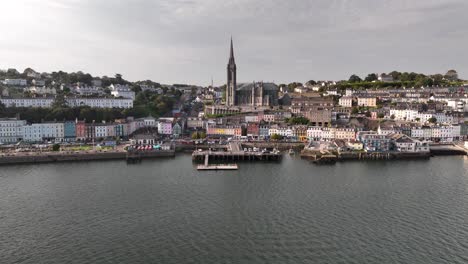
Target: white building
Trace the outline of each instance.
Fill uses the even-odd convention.
[[[36,94],[40,95],[44,95],[48,94],[51,95],[55,95],[56,93],[56,89],[54,88],[50,88],[43,86],[33,86],[26,89],[24,90]]]
[[[368,96],[360,96],[358,97],[357,98],[358,106],[371,107],[376,107],[377,105],[377,99],[376,97]]]
[[[111,94],[115,97],[118,98],[120,97],[134,100],[135,98],[135,92],[131,90],[129,86],[127,85],[121,85],[119,84],[113,85],[114,84],[110,85]]]
[[[150,116],[149,117],[143,118],[143,123],[145,127],[158,127],[158,121],[154,118]]]
[[[42,134],[42,126],[39,124],[32,124],[30,125],[25,125],[22,130],[23,132],[23,140],[27,142],[39,142],[43,141]]]
[[[22,139],[23,135],[23,126],[27,124],[25,120],[19,120],[15,118],[0,118],[0,143],[4,144],[8,144],[15,143]]]
[[[133,99],[107,98],[67,98],[66,100],[68,105],[71,107],[88,106],[96,108],[133,108]],[[1,102],[7,107],[40,107],[47,108],[51,107],[55,99],[51,97],[44,97],[42,98],[0,98],[0,102]]]
[[[352,107],[353,99],[352,97],[348,96],[344,96],[339,99],[339,105],[345,107]]]
[[[74,87],[73,86],[72,92],[76,94],[78,94],[82,96],[97,95],[105,94],[104,93],[104,91],[100,88],[96,86],[82,86],[78,85]]]
[[[108,126],[105,124],[96,124],[95,127],[95,138],[99,139],[100,138],[104,138],[108,137]]]
[[[455,100],[447,100],[447,105],[453,109],[454,111],[461,112],[468,112],[468,104],[466,101],[459,99]]]
[[[46,98],[0,98],[0,102],[1,102],[7,107],[41,107],[46,108],[51,107],[54,101],[54,98],[48,97],[44,97]]]
[[[45,80],[35,79],[33,81],[32,79],[32,84],[35,86],[44,86],[46,85],[46,81]]]
[[[164,135],[172,135],[172,122],[164,120],[160,120],[157,125],[158,129],[158,133]]]
[[[415,121],[418,112],[417,110],[401,109],[403,110],[395,109],[391,109],[390,112],[390,116],[394,116],[395,118],[395,120],[402,120],[411,121]]]
[[[318,141],[322,139],[323,135],[322,127],[315,126],[313,127],[308,127],[307,132],[307,137],[312,141]]]
[[[383,73],[378,76],[378,80],[382,82],[393,82],[394,80],[392,75]]]
[[[62,142],[64,138],[64,123],[53,123],[37,123],[23,126],[23,140],[29,142],[40,142],[45,140],[49,141]]]
[[[5,85],[16,86],[27,86],[27,80],[25,79],[5,79],[4,82]]]
[[[66,100],[69,106],[71,107],[88,106],[96,108],[127,108],[125,109],[133,108],[133,99],[110,98],[67,98]]]
[[[395,134],[390,136],[395,147],[397,151],[402,152],[430,152],[429,145],[427,142],[422,142],[418,140],[409,137],[405,135],[399,134]]]

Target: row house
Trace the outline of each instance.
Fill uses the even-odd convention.
[[[99,139],[106,138],[108,135],[108,130],[106,124],[96,124],[95,127],[95,138]]]
[[[339,99],[339,105],[343,107],[352,107],[353,105],[353,97],[348,96],[344,96]]]
[[[119,108],[128,109],[133,108],[133,99],[125,98],[67,98],[66,100],[68,105],[71,107],[87,106],[95,108]]]
[[[86,129],[86,125],[85,121],[78,121],[78,119],[75,123],[75,132],[76,140],[79,141],[85,141],[87,137]]]
[[[354,128],[346,128],[342,127],[344,128],[331,128],[335,130],[335,139],[351,140],[355,140],[356,136],[356,132]]]
[[[462,129],[463,125],[449,125],[451,126],[446,126],[424,127],[413,127],[411,130],[411,137],[417,139],[437,141],[446,142],[451,142],[455,140],[459,140],[464,138]]]
[[[304,108],[315,107],[321,106],[319,107],[333,107],[334,105],[333,99],[330,97],[301,97],[299,98],[292,98],[291,103],[291,107],[300,107]]]
[[[19,120],[16,118],[0,118],[0,144],[4,144],[15,143],[19,141],[23,138],[23,128],[26,124],[26,120]]]
[[[323,132],[322,127],[316,126],[312,126],[314,127],[308,127],[307,132],[306,130],[307,136],[311,141],[318,141],[322,140],[323,136]]]
[[[110,90],[112,95],[117,98],[122,97],[120,98],[125,98],[133,100],[135,100],[135,92],[131,90],[129,86],[127,85],[122,85],[118,84],[114,85],[112,83],[109,87]]]
[[[242,134],[242,130],[240,126],[231,126],[213,125],[209,125],[207,129],[207,135],[212,136],[241,136]]]
[[[23,126],[23,140],[29,142],[36,142],[49,141],[62,142],[64,139],[64,123],[34,123],[36,124],[27,125]]]
[[[172,126],[172,136],[175,138],[177,138],[181,136],[182,134],[182,130],[183,130],[181,125],[177,122]]]
[[[246,116],[245,117],[245,122],[249,123],[253,122],[257,122],[261,121],[259,119],[259,115],[248,115]]]
[[[391,109],[390,111],[390,115],[396,120],[404,120],[413,122],[417,121],[421,123],[427,123],[432,118],[436,118],[437,122],[440,123],[450,124],[454,122],[454,120],[453,116],[447,115],[446,113],[440,112],[420,112],[416,110],[406,109]]]
[[[70,107],[74,107],[87,106],[95,108],[124,108],[126,109],[133,108],[133,99],[115,98],[66,98],[67,103]],[[35,107],[50,108],[55,100],[53,97],[33,98],[5,98],[1,97],[0,102],[7,107]]]
[[[269,135],[269,126],[267,125],[259,125],[259,137],[264,138],[268,137]]]
[[[357,98],[357,102],[358,106],[371,107],[376,107],[377,105],[377,98],[372,96],[358,96]]]
[[[71,89],[73,93],[78,94],[82,96],[98,95],[102,95],[106,93],[104,91],[102,88],[94,86],[80,86],[80,84],[75,85],[77,86],[72,87],[72,89]]]
[[[6,85],[13,86],[27,86],[27,80],[25,79],[6,79],[2,82]]]
[[[260,134],[260,127],[258,123],[247,123],[247,136],[254,137],[258,137]]]
[[[188,117],[187,120],[187,128],[190,129],[199,129],[204,127],[204,122],[203,118],[195,117]]]
[[[294,126],[292,129],[293,137],[294,137],[298,140],[303,141],[307,140],[307,126],[300,125],[298,126]]]
[[[67,142],[72,142],[76,141],[76,122],[74,121],[68,121],[64,122],[64,141]]]
[[[162,120],[158,123],[157,127],[158,129],[158,133],[164,135],[172,135],[172,131],[173,125],[171,121]]]
[[[285,137],[292,137],[293,135],[293,131],[290,127],[286,127],[276,126],[277,125],[270,127],[269,132],[269,136],[276,135],[274,134],[279,135]]]

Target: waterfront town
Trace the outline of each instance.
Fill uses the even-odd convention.
[[[119,73],[112,77],[95,77],[81,72],[68,74],[64,72],[40,73],[30,68],[21,73],[15,69],[0,70],[0,146],[2,158],[20,155],[25,152],[29,157],[46,153],[101,153],[105,152],[138,153],[161,153],[165,151],[187,150],[196,152],[204,149],[228,152],[235,148],[239,151],[293,150],[300,149],[303,155],[320,156],[347,154],[362,158],[428,156],[432,148],[448,146],[456,152],[466,153],[468,132],[468,82],[461,80],[454,69],[443,74],[427,75],[406,72],[372,73],[363,79],[354,74],[346,81],[318,81],[310,80],[304,83],[277,84],[269,82],[238,83],[233,44],[231,39],[226,84],[217,88],[212,84],[206,87],[179,84],[165,85],[151,81],[127,82]]]

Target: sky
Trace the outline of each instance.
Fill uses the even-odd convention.
[[[310,80],[336,80],[347,79],[352,73],[363,77],[370,72],[411,71],[429,74],[444,73],[451,68],[456,69],[462,78],[468,78],[468,1],[463,0],[182,0],[12,0],[2,3],[0,46],[0,69],[15,68],[21,71],[27,67],[43,72],[63,70],[68,72],[81,71],[101,76],[112,76],[118,72],[131,81],[150,79],[162,83],[185,83],[201,85],[210,85],[212,77],[216,86],[226,82],[226,66],[228,61],[230,36],[234,41],[238,82],[269,81],[278,83],[303,82]]]

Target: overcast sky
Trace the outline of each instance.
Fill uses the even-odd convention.
[[[118,72],[131,81],[150,79],[164,83],[187,83],[208,85],[213,75],[215,84],[219,85],[225,82],[229,50],[229,38],[233,35],[239,82],[254,81],[273,81],[278,83],[316,79],[346,79],[353,73],[363,75],[370,72],[411,71],[426,73],[443,73],[452,68],[456,69],[461,77],[468,78],[468,0],[460,0],[124,0],[11,0],[2,2],[0,44],[0,68],[14,67],[21,71],[28,66],[39,71],[82,71],[97,75],[113,75]]]

